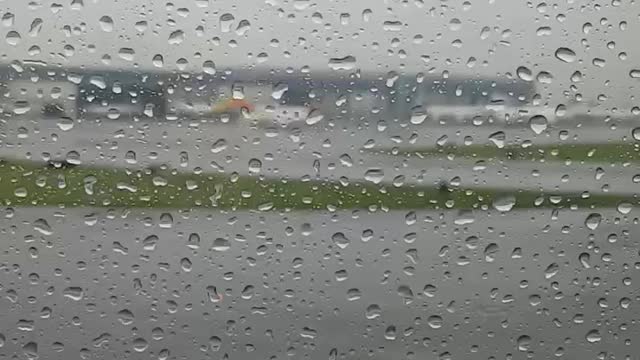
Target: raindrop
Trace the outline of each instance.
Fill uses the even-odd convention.
[[[365,177],[364,175],[365,180],[369,181],[375,184],[379,184],[384,178],[384,171],[381,169],[376,168],[372,169],[368,169],[365,173]]]
[[[495,243],[489,243],[485,248],[483,254],[484,252],[485,261],[490,262],[491,262],[495,261],[495,257],[496,255],[499,251],[499,246]]]
[[[556,263],[552,263],[546,268],[544,272],[546,280],[547,279],[553,278],[558,272],[559,270],[559,265]]]
[[[49,235],[53,234],[53,232],[50,226],[46,220],[41,218],[36,220],[35,220],[33,224],[34,229],[44,235]]]
[[[248,165],[249,172],[255,174],[260,172],[262,168],[262,163],[259,159],[253,158],[249,160]]]
[[[632,211],[633,206],[631,203],[627,202],[622,202],[617,205],[617,211],[621,214],[625,215]]]
[[[120,48],[118,54],[121,59],[128,61],[133,61],[135,56],[135,51],[131,48]]]
[[[313,109],[313,110],[309,112],[308,116],[306,117],[305,122],[308,125],[313,125],[323,120],[324,116],[318,109]]]
[[[590,264],[590,257],[589,253],[583,252],[578,257],[581,264],[585,269],[587,269],[591,267]]]
[[[561,47],[556,50],[555,55],[556,58],[566,63],[571,63],[575,61],[576,59],[576,53],[572,50],[568,48],[564,47]]]
[[[213,243],[213,247],[211,248],[215,251],[222,252],[229,250],[230,246],[230,245],[229,241],[223,238],[216,238]]]
[[[443,325],[443,320],[441,316],[435,315],[433,315],[428,317],[427,322],[430,327],[434,329],[438,329],[442,327]]]
[[[152,64],[156,67],[162,68],[164,64],[163,57],[163,56],[159,54],[157,54],[153,57],[152,62]]]
[[[336,244],[339,248],[344,249],[350,244],[350,240],[341,232],[338,232],[333,234],[331,238],[334,244]]]
[[[230,32],[232,28],[235,18],[232,14],[228,13],[227,13],[220,15],[220,28],[223,33]]]
[[[495,199],[492,204],[495,209],[501,212],[508,212],[512,210],[512,209],[516,204],[516,200],[515,196],[511,195],[507,195],[509,196],[505,196]]]
[[[410,120],[411,124],[418,125],[422,124],[426,119],[427,118],[427,114],[426,110],[422,107],[416,107],[412,109]]]
[[[540,115],[536,115],[532,117],[531,117],[529,121],[529,126],[534,133],[536,134],[540,134],[547,129],[548,123],[547,118],[544,116]]]
[[[356,59],[353,55],[352,57],[351,55],[340,58],[331,58],[329,61],[328,66],[333,70],[351,70],[355,68],[356,63]]]
[[[517,346],[519,351],[525,352],[529,350],[531,343],[532,340],[530,336],[526,335],[521,335],[517,340]]]
[[[60,130],[64,131],[68,131],[74,128],[74,122],[72,119],[68,118],[64,117],[66,118],[59,118],[56,124]]]
[[[28,31],[29,36],[34,37],[38,36],[42,28],[43,20],[40,18],[35,18],[32,22],[30,26],[29,33]]]
[[[489,135],[489,140],[493,143],[499,148],[503,148],[505,145],[506,134],[502,131],[498,131]]]
[[[594,329],[592,330],[591,330],[586,334],[586,338],[587,342],[592,343],[597,343],[601,341],[602,339],[602,337],[599,331],[600,330]]]
[[[135,338],[133,342],[133,347],[136,352],[144,352],[148,347],[148,342],[143,338]]]
[[[191,233],[188,237],[187,243],[187,247],[191,248],[192,249],[198,249],[200,246],[200,238],[199,234],[195,233]]]
[[[585,225],[588,229],[593,230],[597,229],[601,222],[602,218],[601,214],[597,213],[592,213],[587,216],[587,217],[585,221]]]
[[[528,68],[523,66],[521,66],[517,68],[517,71],[516,71],[519,78],[525,81],[532,81],[533,79],[532,71]]]
[[[38,344],[35,342],[29,342],[22,346],[22,348],[23,352],[27,358],[32,359],[36,359],[39,357],[38,352]]]
[[[16,46],[21,42],[21,38],[20,34],[16,31],[10,31],[6,34],[5,38],[6,42],[10,45],[12,46]]]
[[[180,260],[180,265],[183,271],[186,272],[190,272],[192,269],[192,263],[189,259],[185,257]]]
[[[380,306],[376,304],[370,304],[366,309],[365,315],[367,319],[371,320],[380,317],[382,312]]]
[[[174,30],[169,36],[168,43],[171,45],[179,44],[183,42],[184,40],[184,32],[181,30]]]
[[[134,316],[132,312],[131,311],[127,309],[122,309],[124,310],[120,310],[117,314],[117,317],[118,321],[124,325],[128,325],[132,324],[134,320]]]
[[[211,75],[215,75],[216,73],[216,67],[214,62],[210,60],[207,60],[203,62],[203,71],[207,74]]]
[[[222,295],[218,293],[217,288],[211,285],[206,287],[206,290],[209,301],[215,303],[222,301],[223,297]]]
[[[154,251],[156,246],[159,239],[156,235],[148,235],[143,241],[143,249],[147,251]]]
[[[99,24],[102,30],[106,32],[112,32],[114,27],[113,19],[109,16],[104,15],[106,16],[102,16],[99,20]]]
[[[63,296],[72,300],[77,301],[81,300],[83,297],[83,290],[81,287],[77,287],[71,286],[73,287],[68,287],[63,290]]]

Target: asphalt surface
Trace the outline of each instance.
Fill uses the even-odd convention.
[[[0,259],[0,310],[1,337],[0,358],[80,359],[201,359],[218,358],[241,359],[322,359],[355,358],[387,359],[546,358],[632,358],[640,351],[637,312],[639,254],[637,209],[625,214],[612,209],[597,210],[601,221],[589,211],[522,210],[505,213],[446,211],[368,213],[363,211],[278,213],[201,211],[171,212],[170,217],[161,210],[56,209],[52,208],[4,208],[0,224],[4,244]]]

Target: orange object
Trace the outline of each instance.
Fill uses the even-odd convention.
[[[212,110],[215,112],[222,112],[236,110],[240,110],[244,108],[248,110],[249,112],[253,112],[255,108],[251,103],[243,99],[227,99],[221,103],[215,104]]]

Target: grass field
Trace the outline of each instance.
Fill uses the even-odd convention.
[[[569,160],[578,163],[635,163],[640,162],[640,143],[628,143],[583,144],[560,144],[537,146],[533,145],[528,147],[516,146],[507,146],[500,148],[493,145],[443,146],[424,148],[399,148],[395,150],[380,150],[400,155],[413,155],[423,157],[443,157],[450,156],[475,159],[498,160],[545,161],[559,161],[564,162]]]
[[[509,192],[473,189],[450,189],[441,187],[376,185],[369,183],[353,183],[347,184],[294,180],[261,180],[253,177],[225,176],[205,174],[183,173],[147,169],[140,170],[82,167],[64,167],[56,168],[42,164],[8,161],[0,161],[0,198],[4,206],[108,207],[153,208],[173,208],[214,207],[222,209],[290,210],[333,209],[431,209],[491,207],[496,199],[510,198],[516,208],[545,207],[553,206],[610,207],[622,202],[637,203],[636,199],[610,195],[560,194],[546,194],[530,191]]]

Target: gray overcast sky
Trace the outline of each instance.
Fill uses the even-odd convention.
[[[635,67],[639,50],[631,35],[639,33],[637,5],[625,2],[617,8],[609,2],[560,1],[557,5],[513,0],[431,1],[233,1],[229,0],[149,1],[134,0],[108,1],[85,0],[82,5],[66,0],[58,6],[42,1],[32,1],[28,7],[23,0],[0,0],[0,12],[3,17],[1,33],[5,38],[0,47],[3,62],[19,59],[39,59],[51,63],[73,65],[154,68],[152,58],[162,54],[165,69],[175,69],[180,58],[187,59],[186,70],[200,71],[205,60],[214,61],[219,69],[228,66],[292,67],[298,69],[307,64],[313,69],[328,70],[329,58],[351,55],[356,58],[356,67],[368,71],[404,70],[493,75],[514,71],[523,64],[535,72],[547,71],[555,77],[546,90],[557,100],[570,84],[569,77],[576,69],[584,72],[585,80],[578,89],[590,98],[602,92],[621,103],[627,102],[636,89],[629,89],[639,80],[629,78],[629,71]],[[554,57],[556,49],[564,45],[577,53],[576,62],[564,63]],[[225,32],[221,23],[222,14],[232,14],[231,31]],[[30,29],[35,18],[42,18],[42,26],[37,34]],[[113,29],[99,24],[103,16],[113,18]],[[235,30],[244,19],[249,25],[244,32]],[[582,33],[585,22],[593,24],[589,34]],[[604,60],[604,67],[593,65],[594,57]],[[619,24],[623,20],[629,22],[626,31],[620,30]],[[619,52],[626,52],[628,57],[625,61],[618,59]],[[39,55],[28,49],[35,45],[41,48]],[[170,42],[168,38],[177,31],[183,32]],[[615,41],[615,49],[606,48],[609,41]],[[104,55],[112,57],[110,63],[103,62]],[[608,79],[612,81],[609,90],[603,84]],[[363,12],[371,12],[366,22]],[[72,32],[65,32],[64,27],[69,26]]]

